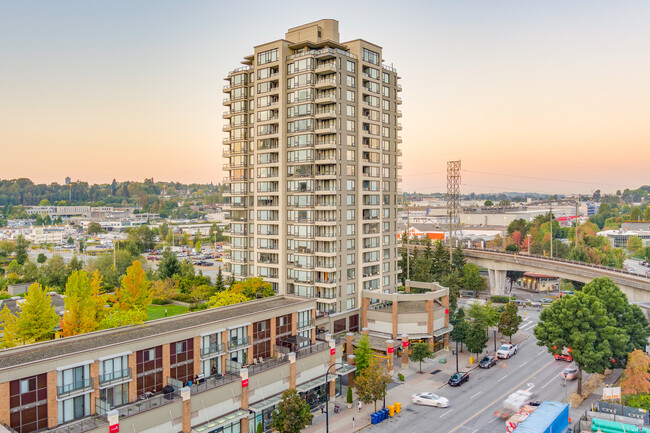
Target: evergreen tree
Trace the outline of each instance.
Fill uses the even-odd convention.
[[[21,307],[21,312],[17,324],[17,337],[22,341],[26,343],[43,341],[48,340],[52,337],[54,329],[58,322],[58,318],[51,304],[51,301],[46,291],[39,283],[33,283],[29,288],[24,302]]]
[[[462,247],[459,244],[454,250],[452,254],[452,269],[457,270],[461,272],[466,263],[466,261]]]
[[[355,361],[357,369],[357,375],[364,371],[369,365],[372,358],[372,350],[369,339],[366,335],[363,335],[360,340],[358,346],[354,349]]]
[[[161,279],[171,278],[175,275],[181,274],[181,264],[178,260],[177,256],[168,249],[163,252],[163,256],[160,263],[158,267],[158,273]]]
[[[300,433],[305,428],[311,424],[313,417],[308,404],[298,393],[295,389],[291,388],[282,394],[282,398],[278,404],[276,410],[272,413],[271,427],[279,433]]]
[[[225,285],[223,279],[222,271],[221,268],[219,268],[215,284],[215,292],[221,292],[225,290]]]
[[[433,261],[431,269],[431,272],[435,280],[438,281],[445,275],[450,271],[449,253],[447,249],[444,244],[440,241],[436,241],[434,250],[433,255]]]
[[[465,314],[462,308],[457,310],[457,311],[450,320],[453,327],[452,331],[450,333],[450,337],[452,341],[460,343],[460,351],[463,352],[463,343],[465,343],[466,338],[468,330],[470,325],[465,319]]]
[[[29,243],[22,234],[17,236],[14,249],[16,256],[16,260],[20,265],[24,264],[28,257],[27,248]]]

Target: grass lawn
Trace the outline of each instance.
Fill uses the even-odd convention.
[[[164,305],[152,305],[147,306],[147,310],[148,320],[160,319],[165,317],[165,310],[167,310],[167,317],[181,314],[189,312],[187,307],[172,304]]]

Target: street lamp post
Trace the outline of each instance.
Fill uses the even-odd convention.
[[[330,365],[326,372],[326,383],[325,381],[326,389],[326,433],[329,433],[329,397],[330,391],[329,386],[328,376],[330,373],[331,368],[336,366],[337,365],[345,366],[347,364],[345,364],[341,362],[337,362],[331,365]]]
[[[496,344],[497,332],[496,328],[494,331],[493,329],[494,335],[494,350],[496,354],[497,349]]]
[[[527,234],[528,242],[528,255],[530,255],[530,248],[531,238],[531,234]]]
[[[459,372],[459,368],[458,351],[458,341],[456,338],[456,367],[457,373]]]

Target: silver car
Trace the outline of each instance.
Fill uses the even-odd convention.
[[[571,366],[566,368],[565,368],[560,375],[561,377],[566,379],[567,380],[573,380],[577,379],[578,374],[578,370],[576,366]]]
[[[415,404],[432,406],[445,408],[449,406],[449,402],[448,399],[429,392],[414,394],[412,397],[412,402]]]

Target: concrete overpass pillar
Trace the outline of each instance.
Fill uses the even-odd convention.
[[[505,293],[506,277],[506,270],[498,270],[488,269],[488,282],[489,290],[491,295],[500,295]]]

